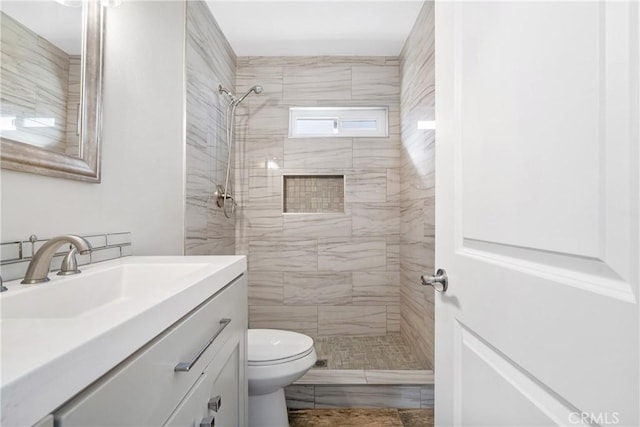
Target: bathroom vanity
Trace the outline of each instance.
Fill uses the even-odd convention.
[[[11,283],[0,298],[2,306],[2,426],[21,426],[61,426],[125,425],[132,426],[241,426],[247,423],[246,341],[247,337],[247,307],[246,262],[244,257],[227,256],[223,257],[129,257],[86,267],[82,274],[62,279],[50,274],[52,282],[28,286]],[[64,296],[70,299],[65,308]]]

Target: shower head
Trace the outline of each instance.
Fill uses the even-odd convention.
[[[252,92],[256,92],[254,93],[259,94],[263,92],[263,87],[259,85],[256,85],[252,87],[235,101],[233,101],[237,104],[239,104]]]

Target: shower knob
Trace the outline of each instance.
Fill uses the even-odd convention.
[[[438,292],[446,292],[448,288],[448,277],[446,271],[443,269],[438,269],[435,275],[427,276],[421,275],[421,281],[422,285],[427,286],[431,286]]]

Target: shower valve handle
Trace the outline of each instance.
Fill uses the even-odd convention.
[[[431,286],[438,292],[446,292],[448,288],[448,277],[446,271],[443,269],[438,269],[435,275],[427,276],[421,275],[421,284],[425,286]]]

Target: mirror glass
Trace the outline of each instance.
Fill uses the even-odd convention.
[[[99,182],[99,121],[102,62],[102,9],[98,1],[82,0],[41,0],[37,1],[3,0],[0,4],[0,120],[0,136],[2,140],[2,168],[88,181]]]

